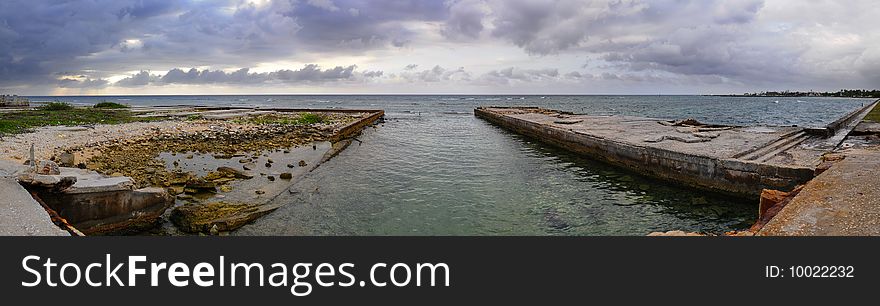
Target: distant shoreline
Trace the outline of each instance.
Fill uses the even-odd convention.
[[[843,89],[836,92],[813,92],[783,91],[779,92],[775,91],[767,91],[759,93],[732,94],[720,95],[711,95],[709,96],[730,97],[822,97],[845,98],[880,98],[880,90],[864,90],[860,89],[856,90]]]

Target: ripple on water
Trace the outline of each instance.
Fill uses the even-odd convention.
[[[720,232],[747,227],[754,219],[755,203],[669,185],[559,150],[507,132],[473,117],[437,116],[406,120],[394,120],[401,115],[390,114],[386,124],[359,137],[364,143],[352,147],[321,167],[295,186],[299,193],[280,197],[277,201],[289,204],[240,231],[236,234],[255,235],[289,234],[330,235],[644,235],[651,231],[677,229],[692,231]],[[699,205],[693,205],[694,197],[700,197]]]

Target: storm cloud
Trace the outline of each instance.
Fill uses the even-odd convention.
[[[880,25],[880,7],[871,1],[719,0],[446,0],[377,1],[359,0],[235,0],[213,1],[128,0],[41,1],[12,0],[0,2],[0,91],[41,94],[61,89],[110,94],[116,89],[143,90],[173,84],[207,88],[217,85],[285,88],[297,84],[332,88],[360,82],[365,93],[378,85],[385,92],[408,83],[451,84],[489,93],[534,83],[534,89],[567,87],[574,91],[596,82],[619,83],[623,91],[642,82],[653,88],[667,86],[702,92],[704,86],[726,90],[777,89],[835,89],[839,87],[870,87],[880,83]]]
[[[354,71],[358,68],[354,65],[344,67],[340,66],[322,70],[318,65],[310,64],[300,69],[294,70],[286,69],[263,73],[251,72],[249,68],[243,68],[230,72],[218,70],[202,70],[191,68],[187,70],[175,68],[163,74],[151,74],[147,71],[143,71],[115,82],[113,86],[136,87],[151,85],[204,85],[213,84],[236,85],[258,85],[270,83],[301,84],[319,84],[329,82],[356,81],[383,76],[383,71],[367,71],[363,73]]]

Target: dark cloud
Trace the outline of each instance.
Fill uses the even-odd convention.
[[[113,84],[116,86],[125,87],[138,87],[147,85],[155,81],[159,77],[151,75],[148,71],[141,71],[136,74],[126,78],[120,80]]]
[[[791,0],[610,0],[290,0],[260,1],[86,0],[58,1],[0,0],[0,88],[75,88],[134,87],[169,84],[251,84],[328,83],[369,78],[415,82],[452,82],[471,80],[502,86],[525,82],[537,82],[614,79],[623,82],[654,82],[664,78],[669,81],[726,82],[762,87],[776,84],[873,86],[880,83],[880,48],[877,44],[877,5],[869,0],[808,2]],[[327,62],[330,58],[363,57],[380,67],[401,67],[398,56],[412,50],[441,47],[451,51],[447,58],[414,58],[401,72],[357,71],[355,65],[322,69],[316,66],[258,74],[238,67],[260,67],[269,62]],[[496,62],[480,63],[480,71],[472,72],[438,66],[457,66],[458,46],[479,47],[515,46],[512,51],[503,48]],[[518,56],[564,69],[582,68],[581,72],[535,69],[505,68],[523,59]],[[145,70],[112,84],[105,81],[138,70]],[[148,71],[170,71],[161,75],[151,75]],[[579,68],[586,56],[589,64]],[[175,67],[201,67],[183,70]]]
[[[108,81],[101,79],[92,79],[88,78],[80,80],[67,78],[59,80],[58,86],[64,88],[101,88],[106,87],[109,83]]]
[[[465,38],[475,39],[479,37],[484,28],[483,19],[488,15],[488,9],[482,1],[476,0],[457,0],[448,2],[449,17],[446,21],[442,34],[447,37],[454,39]]]
[[[377,78],[383,75],[383,71],[367,71],[362,73],[356,72],[356,66],[352,65],[344,67],[340,66],[328,69],[321,69],[318,65],[310,64],[300,69],[294,70],[284,69],[271,72],[256,73],[244,68],[229,72],[218,70],[201,70],[194,68],[186,70],[175,68],[162,75],[156,75],[143,71],[112,84],[113,86],[128,87],[137,87],[149,85],[165,85],[178,84],[199,85],[210,84],[233,85],[254,85],[258,86],[272,84],[320,84],[362,80],[372,78]]]
[[[91,78],[99,79],[133,69],[170,69],[184,63],[194,66],[208,66],[220,68],[251,66],[261,62],[286,59],[299,54],[361,52],[368,49],[406,46],[418,34],[407,28],[406,23],[413,21],[441,21],[446,15],[445,5],[440,1],[312,1],[278,0],[259,5],[244,1],[104,0],[76,1],[49,1],[11,0],[0,2],[0,87],[22,85],[57,84],[53,74],[59,71],[88,70]]]

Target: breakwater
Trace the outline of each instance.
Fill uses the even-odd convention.
[[[476,116],[518,133],[619,166],[625,167],[646,175],[713,191],[754,198],[764,189],[789,190],[812,179],[823,154],[827,152],[829,146],[833,149],[840,140],[825,137],[828,133],[811,134],[803,128],[766,126],[750,127],[711,125],[689,120],[676,121],[624,116],[589,116],[530,107],[481,107],[474,110]],[[842,126],[851,126],[855,116],[848,115],[846,120],[834,122],[834,130],[840,130]],[[863,108],[853,113],[862,114],[867,113]]]

